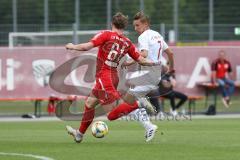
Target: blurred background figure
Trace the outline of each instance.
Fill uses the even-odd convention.
[[[147,95],[150,97],[150,101],[156,108],[157,113],[159,113],[163,112],[163,108],[160,106],[159,101],[159,97],[162,97],[170,100],[170,105],[171,107],[170,112],[174,117],[178,114],[177,110],[186,102],[188,98],[187,97],[184,93],[177,91],[176,92],[173,88],[177,85],[176,84],[175,74],[172,74],[164,73],[162,77],[162,79],[157,90],[155,90],[149,94]],[[176,99],[179,99],[178,103],[176,103]],[[165,68],[166,72],[168,70],[166,66]]]
[[[48,116],[55,115],[55,101],[56,103],[55,97],[49,97],[48,106],[47,105],[48,115],[50,115]]]
[[[222,101],[225,107],[228,108],[230,104],[230,97],[234,92],[235,87],[234,82],[231,78],[229,73],[233,72],[232,71],[231,63],[226,59],[226,55],[225,51],[221,50],[218,54],[218,58],[212,63],[212,81],[214,85],[216,85],[218,84],[221,90],[223,98],[222,97]]]

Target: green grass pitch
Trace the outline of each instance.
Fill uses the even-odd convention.
[[[47,122],[0,122],[0,152],[9,153],[17,153],[39,155],[49,157],[55,160],[130,160],[177,160],[235,160],[240,158],[240,123],[239,119],[196,119],[189,121],[153,121],[158,125],[159,129],[156,136],[152,142],[148,143],[144,142],[144,131],[140,123],[123,121],[106,122],[109,128],[109,134],[104,138],[100,139],[94,138],[88,130],[88,131],[81,144],[74,143],[72,138],[65,132],[65,125],[69,124],[76,127],[80,124],[77,122],[65,122],[61,121]],[[34,158],[16,156],[0,155],[0,160],[30,160]],[[160,132],[164,132],[163,136]]]

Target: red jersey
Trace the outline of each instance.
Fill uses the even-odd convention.
[[[94,36],[91,40],[95,47],[99,46],[99,50],[97,56],[96,73],[96,77],[97,77],[105,70],[107,70],[113,72],[117,72],[117,67],[121,58],[127,54],[136,61],[138,59],[140,55],[137,51],[135,46],[134,46],[130,40],[123,35],[119,35],[118,33],[108,30],[106,30],[101,32]]]
[[[216,71],[216,77],[219,78],[225,78],[225,76],[227,72],[231,72],[232,70],[230,62],[226,60],[223,61],[225,62],[221,62],[218,58],[212,65],[212,71]]]

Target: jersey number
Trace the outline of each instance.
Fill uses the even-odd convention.
[[[120,50],[120,54],[119,52],[119,48],[120,48],[118,43],[114,43],[112,46],[107,58],[108,60],[114,62],[118,63],[123,56],[124,56],[123,51],[124,53],[125,46],[123,46]]]

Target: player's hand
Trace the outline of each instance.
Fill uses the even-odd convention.
[[[68,50],[73,50],[74,48],[74,44],[70,43],[69,43],[64,47]]]

